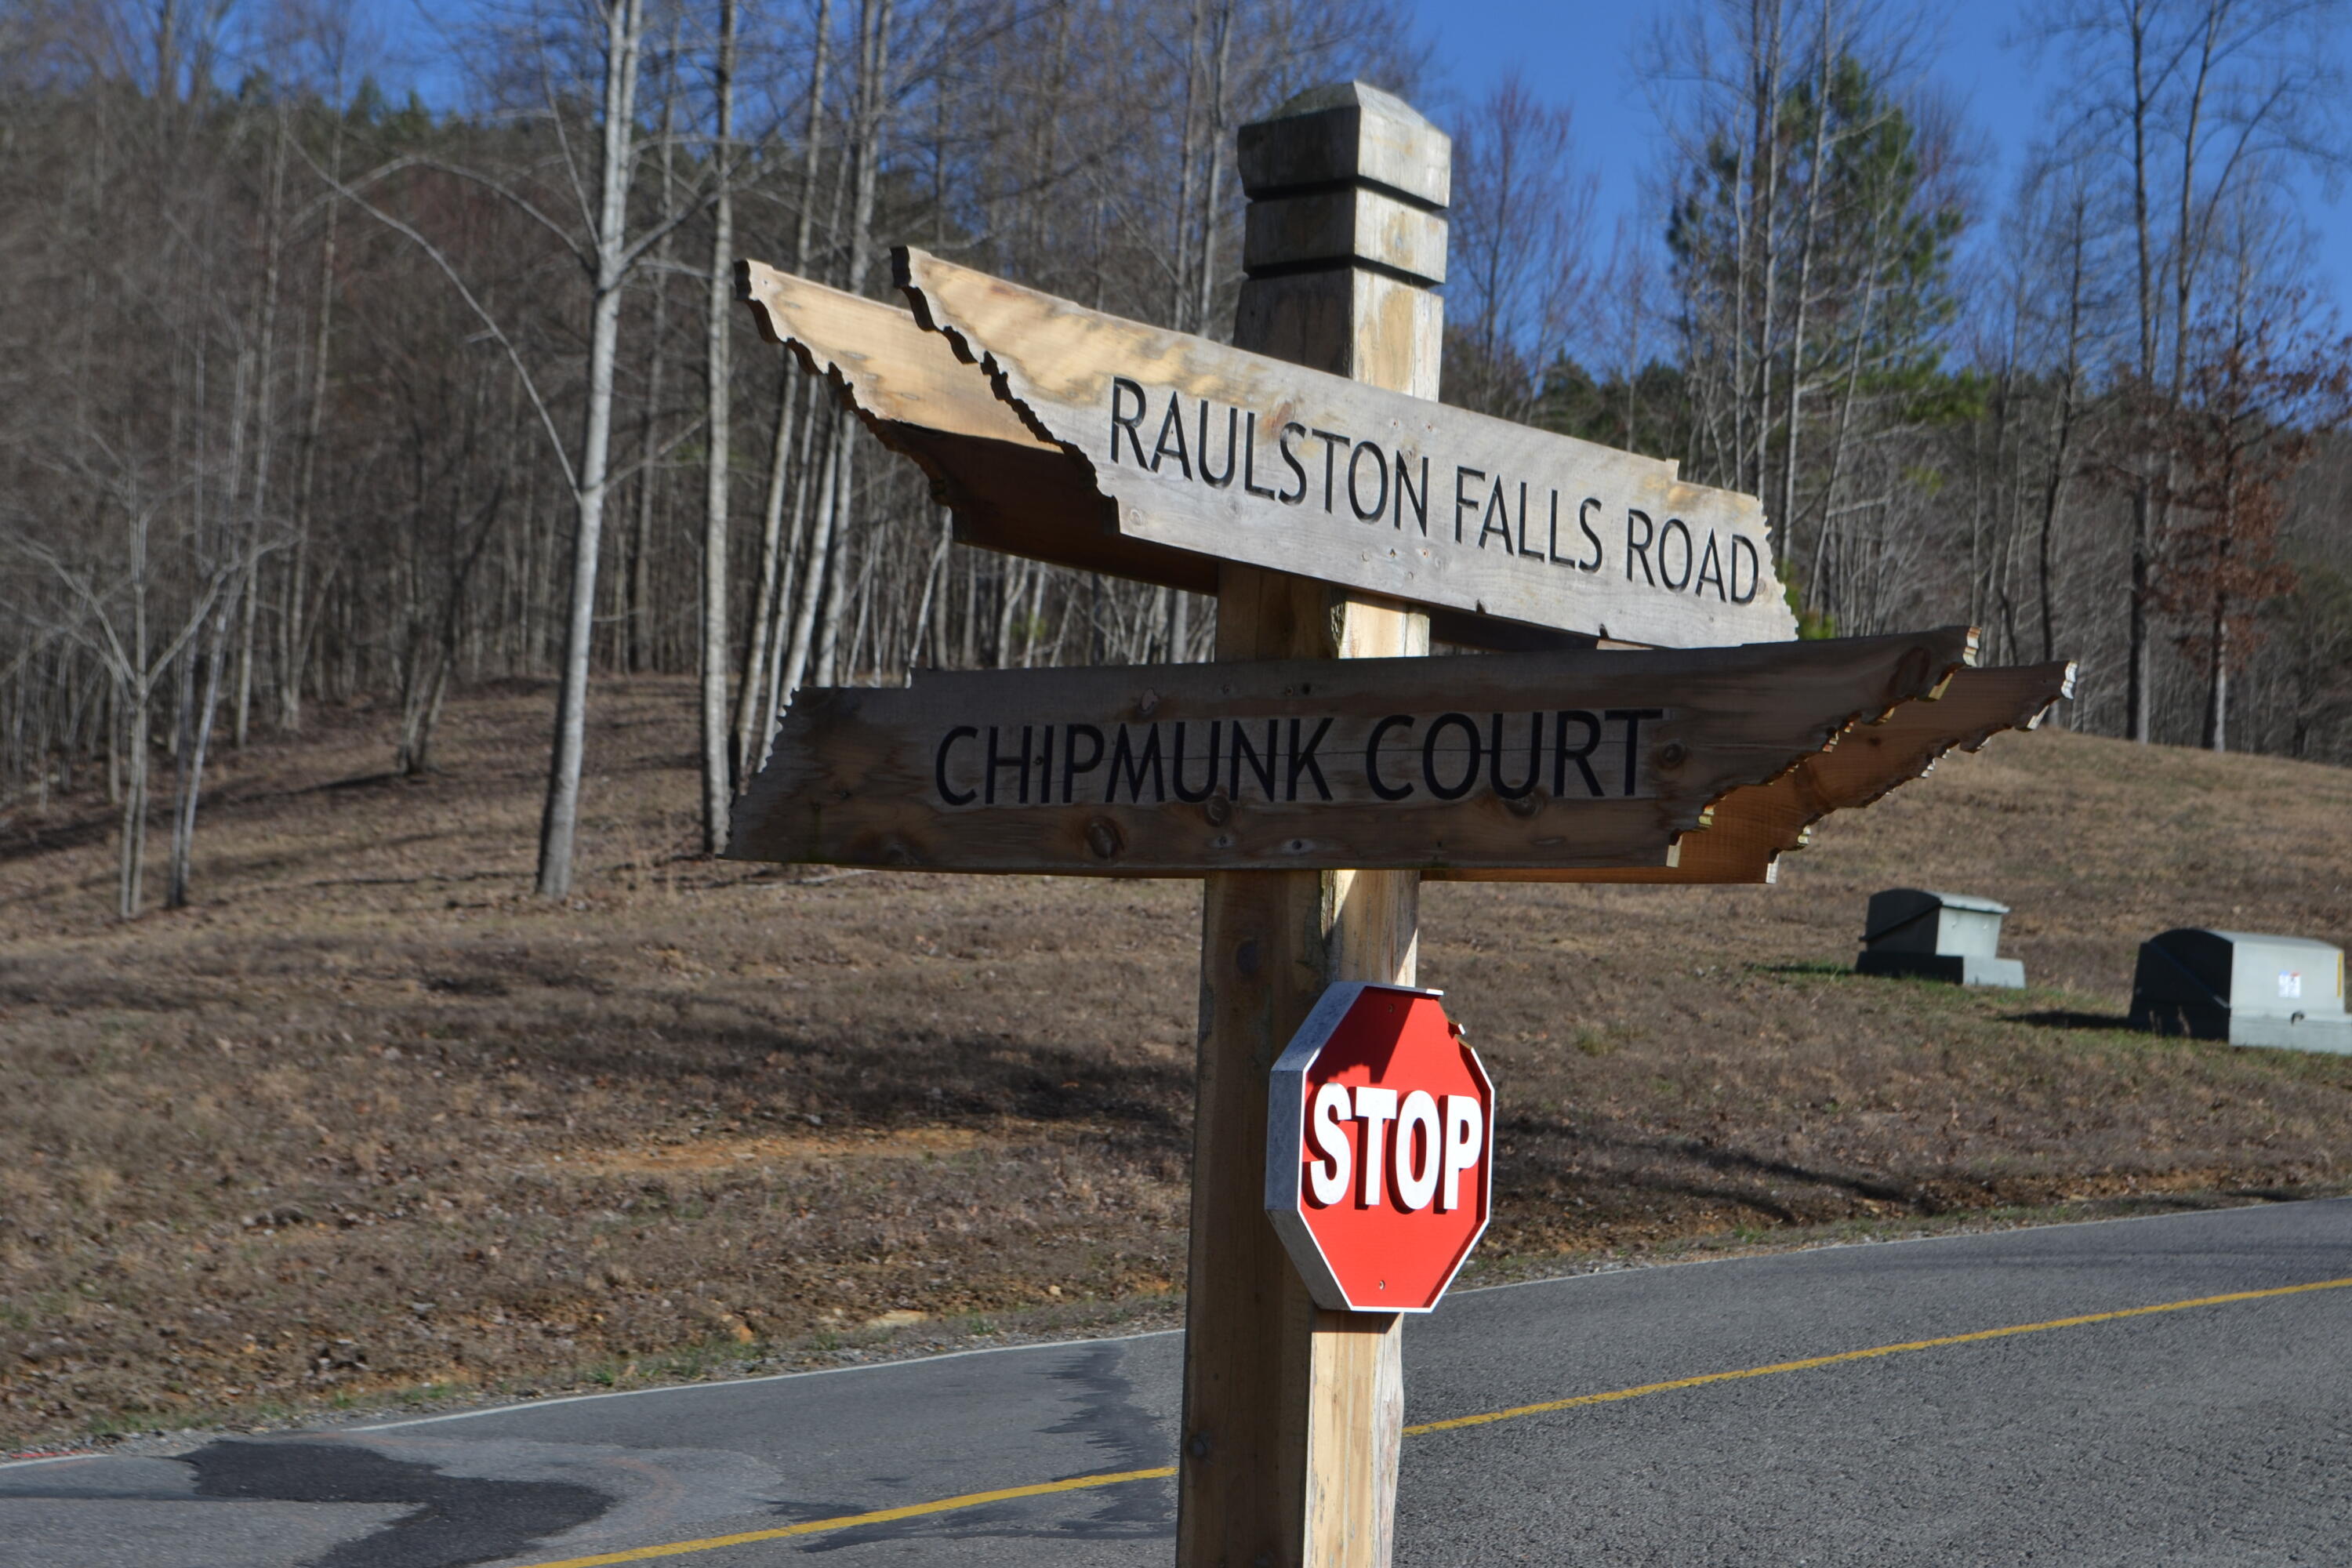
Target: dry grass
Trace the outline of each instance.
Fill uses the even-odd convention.
[[[593,738],[583,898],[553,909],[527,897],[545,696],[509,690],[453,704],[441,775],[417,784],[382,776],[389,721],[362,711],[298,746],[262,746],[229,764],[200,843],[200,908],[120,926],[106,921],[111,851],[101,803],[84,799],[0,826],[0,1444],[325,1404],[433,1383],[469,1390],[632,1373],[684,1347],[819,1354],[868,1325],[1066,1303],[1073,1313],[1165,1310],[1181,1274],[1198,906],[1193,885],[762,872],[691,858],[690,695],[678,682],[606,686]],[[1499,1210],[1482,1268],[1517,1272],[1559,1254],[2123,1194],[2315,1191],[2338,1181],[2352,1121],[2352,1062],[2140,1037],[2119,1030],[2135,943],[2179,922],[2352,937],[2352,773],[2047,734],[2010,738],[1823,833],[1770,889],[1433,887],[1424,895],[1424,982],[1447,987],[1506,1096]],[[2000,896],[2036,991],[1993,995],[1845,975],[1867,891],[1901,882]]]

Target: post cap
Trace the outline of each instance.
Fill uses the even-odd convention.
[[[1238,164],[1244,191],[1253,197],[1349,184],[1373,185],[1430,210],[1442,210],[1450,199],[1451,139],[1404,100],[1359,80],[1317,86],[1292,98],[1265,118],[1243,126],[1238,134]]]

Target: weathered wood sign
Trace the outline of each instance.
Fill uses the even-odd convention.
[[[894,253],[899,279],[924,323],[945,331],[1040,433],[1087,461],[1097,488],[1115,501],[1119,532],[1214,557],[1321,579],[1360,591],[1647,645],[1717,645],[1793,638],[1759,503],[1752,497],[1680,482],[1675,466],[1112,316],[904,247]]]
[[[739,266],[739,286],[763,333],[827,377],[887,446],[918,462],[953,512],[963,542],[1190,591],[1213,593],[1222,559],[1281,569],[1428,605],[1438,641],[1507,648],[1545,646],[1544,632],[1676,647],[1785,639],[1793,633],[1754,499],[1678,482],[1673,466],[1111,317],[908,250],[899,257],[928,320],[961,308],[983,325],[929,331],[917,316],[750,261]],[[1066,341],[992,349],[983,330],[1027,344],[1025,310],[1090,342],[1094,358],[1072,361]],[[1107,402],[1091,426],[1079,406],[1097,383]],[[1441,446],[1465,456],[1449,467],[1435,455]],[[1025,388],[1011,404],[997,390]]]
[[[1689,651],[1592,652],[925,674],[908,688],[803,689],[786,716],[773,760],[737,808],[734,857],[945,870],[1180,877],[1234,869],[1669,868],[1678,836],[1701,828],[1719,797],[1780,777],[1856,723],[1930,697],[1972,657],[1973,632],[1954,628],[1917,635]]]

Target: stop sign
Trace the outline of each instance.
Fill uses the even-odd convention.
[[[1427,1311],[1434,1307],[1489,1221],[1494,1112],[1492,1086],[1480,1062],[1447,1016],[1438,992],[1363,983],[1330,985],[1275,1066],[1270,1088],[1265,1206],[1318,1306],[1341,1310]]]

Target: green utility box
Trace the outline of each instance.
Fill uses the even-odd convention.
[[[2021,962],[1997,955],[2002,920],[2009,907],[1984,898],[1910,889],[1895,889],[1874,893],[1869,900],[1863,950],[1855,965],[1859,973],[1924,978],[1983,986],[2021,988],[2026,984]]]
[[[2309,939],[2182,927],[2145,942],[2139,951],[2131,1011],[2132,1026],[2153,1032],[2227,1040],[2232,1044],[2352,1054],[2352,1018],[2345,1009],[2345,953],[2338,948]]]

